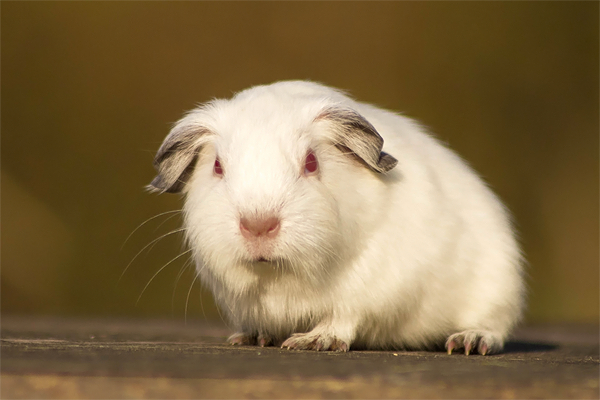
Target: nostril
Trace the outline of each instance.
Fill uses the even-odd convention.
[[[266,236],[271,238],[275,237],[278,233],[280,228],[280,223],[279,219],[275,217],[270,217],[266,222],[266,226],[268,227],[266,231]]]
[[[280,229],[280,222],[279,218],[272,216],[273,217],[261,218],[252,218],[242,217],[240,220],[240,230],[243,236],[247,238],[254,238],[264,236],[271,238],[276,237]]]

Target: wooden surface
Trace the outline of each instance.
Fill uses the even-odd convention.
[[[204,322],[184,323],[180,320],[97,320],[19,317],[2,317],[1,394],[2,399],[17,398],[595,398],[599,398],[599,343],[597,326],[581,325],[532,326],[521,328],[503,354],[487,356],[456,354],[449,356],[442,352],[353,351],[345,353],[290,351],[277,348],[235,347],[223,344],[229,330],[225,327]]]

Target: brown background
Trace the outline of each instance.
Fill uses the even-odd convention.
[[[128,263],[149,241],[179,226],[178,217],[161,224],[168,215],[148,222],[121,248],[129,234],[141,223],[156,214],[181,207],[180,197],[148,195],[142,188],[153,178],[152,157],[173,122],[198,102],[229,95],[252,85],[287,79],[310,79],[348,90],[358,99],[399,111],[419,120],[466,159],[481,173],[513,212],[529,264],[529,321],[598,322],[599,294],[599,134],[598,2],[402,2],[398,3],[164,2],[2,2],[2,89],[1,93],[2,217],[1,313],[172,316],[177,319],[187,318],[218,318],[209,294],[193,285],[193,273],[183,257],[164,268],[135,303],[152,276],[182,249],[179,235],[167,237],[136,259],[118,280]]]

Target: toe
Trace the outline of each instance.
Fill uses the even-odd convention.
[[[486,355],[488,352],[488,346],[486,342],[482,339],[479,344],[478,347],[478,353],[481,355]]]
[[[273,345],[273,341],[272,338],[267,335],[263,334],[260,334],[257,341],[259,346],[262,347],[269,346]]]

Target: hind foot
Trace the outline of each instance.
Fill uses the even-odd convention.
[[[504,342],[501,335],[492,331],[480,330],[465,330],[465,331],[454,334],[448,337],[445,347],[449,355],[455,350],[464,349],[465,355],[467,355],[476,350],[481,355],[492,354],[500,352],[503,348]]]
[[[344,341],[333,336],[321,334],[301,333],[297,333],[288,338],[280,347],[295,350],[307,350],[326,351],[347,352],[349,349],[349,345]]]

